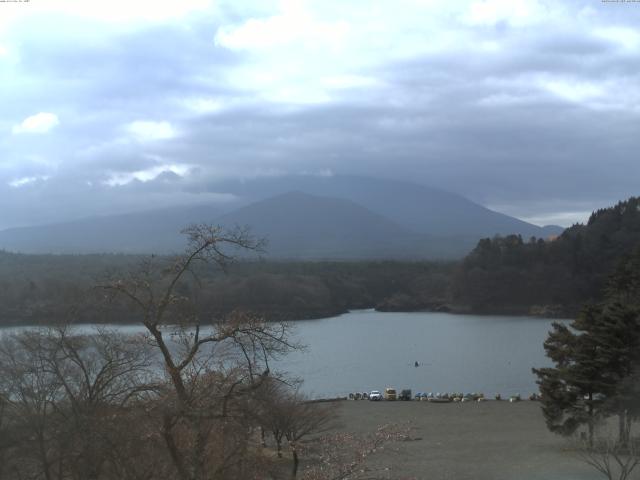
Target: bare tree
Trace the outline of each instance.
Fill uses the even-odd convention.
[[[261,386],[255,393],[252,409],[252,414],[261,428],[268,432],[275,443],[277,458],[283,458],[282,447],[285,439],[292,459],[291,478],[297,478],[300,462],[300,455],[304,448],[299,447],[303,441],[311,437],[317,437],[331,428],[336,426],[336,405],[331,402],[322,403],[312,401],[299,391],[300,383],[289,384],[273,377],[265,380]]]
[[[70,335],[66,328],[57,329],[46,346],[49,350],[45,352],[45,369],[57,378],[63,394],[63,408],[58,408],[68,429],[66,445],[75,458],[70,467],[71,473],[77,479],[97,480],[108,463],[107,453],[120,437],[110,426],[122,409],[153,390],[152,358],[148,347],[137,337],[117,334],[101,329],[84,336]]]
[[[256,422],[261,430],[262,442],[264,445],[264,433],[268,431],[275,443],[277,457],[282,459],[282,444],[285,437],[285,433],[289,419],[289,412],[283,399],[287,393],[289,386],[275,378],[267,378],[254,393],[254,399],[252,407],[250,411]]]
[[[45,339],[41,332],[25,332],[18,335],[5,336],[0,343],[0,379],[5,398],[5,412],[10,418],[11,425],[8,435],[12,444],[10,455],[11,460],[9,468],[19,476],[50,479],[57,478],[55,473],[60,465],[60,447],[56,443],[54,433],[58,427],[56,410],[54,406],[61,397],[60,385],[57,377],[46,370],[43,355]]]
[[[222,320],[214,321],[198,308],[198,291],[202,286],[198,273],[199,264],[211,264],[225,269],[233,257],[229,249],[260,251],[262,242],[252,237],[247,230],[226,230],[206,225],[196,225],[184,230],[190,240],[186,252],[169,264],[153,256],[126,278],[112,280],[100,286],[114,296],[127,299],[138,314],[139,321],[146,329],[154,346],[160,352],[168,381],[162,394],[161,433],[177,478],[184,480],[235,478],[247,467],[250,451],[251,431],[246,410],[252,392],[271,376],[269,361],[295,347],[289,340],[288,326],[281,324],[266,324],[260,317],[236,311]]]
[[[599,472],[609,480],[625,480],[629,479],[634,470],[640,465],[640,442],[637,440],[628,440],[624,442],[607,437],[600,437],[595,439],[592,446],[588,442],[584,440],[577,442],[576,451],[579,458]]]
[[[11,469],[18,478],[73,479],[99,479],[103,471],[112,469],[109,459],[110,446],[118,442],[113,425],[117,423],[118,414],[146,391],[150,373],[148,352],[136,337],[119,335],[102,330],[86,336],[75,335],[67,328],[28,331],[3,337],[0,343],[0,385],[6,417],[11,423],[7,435],[11,440]]]
[[[322,404],[309,401],[305,396],[296,391],[283,400],[284,407],[289,411],[288,420],[285,424],[284,432],[292,455],[292,459],[293,463],[291,476],[293,479],[297,478],[300,463],[299,454],[304,450],[301,446],[301,442],[308,437],[315,436],[326,431],[334,425],[335,415],[335,410],[331,404]]]
[[[0,478],[3,478],[3,474],[6,464],[6,452],[10,445],[8,428],[7,427],[7,420],[8,400],[5,392],[0,389]]]

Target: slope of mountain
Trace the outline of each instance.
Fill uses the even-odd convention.
[[[268,238],[267,252],[269,257],[319,259],[414,258],[438,258],[458,256],[469,246],[462,247],[414,232],[389,219],[348,200],[315,196],[299,192],[290,192],[261,201],[236,210],[217,219],[218,223],[226,226],[247,225],[255,232]]]
[[[123,215],[90,218],[64,223],[0,231],[0,248],[25,253],[92,253],[113,252],[136,253],[164,253],[183,250],[185,240],[178,232],[190,223],[199,222],[249,225],[257,235],[269,237],[271,244],[269,256],[298,258],[458,258],[469,252],[481,237],[517,233],[526,238],[532,236],[543,237],[562,231],[560,227],[539,227],[487,209],[458,195],[411,183],[360,177],[340,177],[290,176],[277,178],[221,183],[210,188],[222,193],[231,193],[237,198],[237,202],[218,206],[182,207]]]
[[[519,234],[527,238],[531,236],[544,237],[551,235],[559,235],[565,229],[557,226],[540,227],[488,209],[459,195],[434,188],[402,181],[352,176],[333,176],[327,177],[306,175],[264,178],[242,181],[229,181],[211,186],[213,190],[237,195],[244,198],[262,199],[289,191],[295,190],[315,195],[347,199],[395,221],[399,224],[414,231],[436,236],[462,236],[476,239],[497,235]]]
[[[226,210],[209,206],[190,206],[119,215],[87,218],[71,222],[11,229],[0,231],[0,248],[10,251],[25,253],[79,253],[164,253],[184,250],[185,241],[180,232],[189,223],[212,222]]]

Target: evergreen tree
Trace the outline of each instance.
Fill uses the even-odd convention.
[[[631,422],[640,418],[640,279],[638,267],[640,263],[640,248],[631,256],[624,258],[610,279],[606,293],[606,300],[602,305],[585,307],[577,318],[569,327],[556,323],[545,344],[546,355],[556,364],[553,368],[534,369],[542,395],[542,407],[546,422],[550,430],[565,435],[573,434],[581,424],[588,425],[590,443],[593,438],[593,428],[598,419],[613,415],[619,416],[619,440],[623,445],[628,442]]]
[[[594,426],[607,412],[604,400],[614,392],[615,383],[604,366],[605,362],[601,356],[601,347],[593,333],[600,312],[597,307],[590,307],[585,309],[570,327],[554,322],[553,329],[545,343],[545,350],[556,366],[552,368],[532,369],[538,378],[542,400],[543,413],[548,427],[551,431],[564,435],[571,435],[582,425],[587,425],[589,433],[589,442],[593,440]]]
[[[626,256],[621,260],[615,272],[611,277],[607,290],[607,302],[603,314],[602,328],[600,334],[606,341],[611,362],[610,369],[618,374],[616,394],[610,399],[609,404],[612,414],[617,414],[619,418],[619,439],[624,446],[628,443],[631,422],[640,418],[640,247],[632,255]]]

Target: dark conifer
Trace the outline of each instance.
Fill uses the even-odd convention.
[[[589,441],[593,439],[594,424],[601,418],[617,414],[619,421],[619,440],[623,445],[628,442],[631,422],[640,418],[640,282],[639,278],[640,248],[631,256],[624,259],[609,280],[605,303],[595,306],[587,306],[569,327],[556,323],[545,344],[546,355],[556,364],[553,368],[534,369],[542,395],[542,405],[545,419],[550,430],[565,435],[573,434],[581,424],[589,427]]]
[[[606,413],[604,400],[612,395],[615,387],[615,382],[605,367],[609,361],[601,356],[601,346],[593,332],[597,327],[600,308],[588,306],[570,327],[556,323],[545,344],[547,355],[555,362],[556,368],[534,369],[542,395],[542,408],[548,428],[552,431],[564,435],[571,435],[582,425],[587,425],[589,433],[589,441],[592,442],[595,425]]]

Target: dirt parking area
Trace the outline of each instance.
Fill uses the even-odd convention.
[[[547,431],[538,402],[525,401],[512,403],[504,401],[488,401],[480,403],[458,403],[436,404],[425,402],[400,402],[338,401],[342,430],[357,433],[372,432],[382,424],[411,424],[413,440],[393,443],[371,456],[366,465],[381,478],[404,479],[408,478],[438,480],[597,480],[603,477],[582,462],[570,449],[568,441]]]

